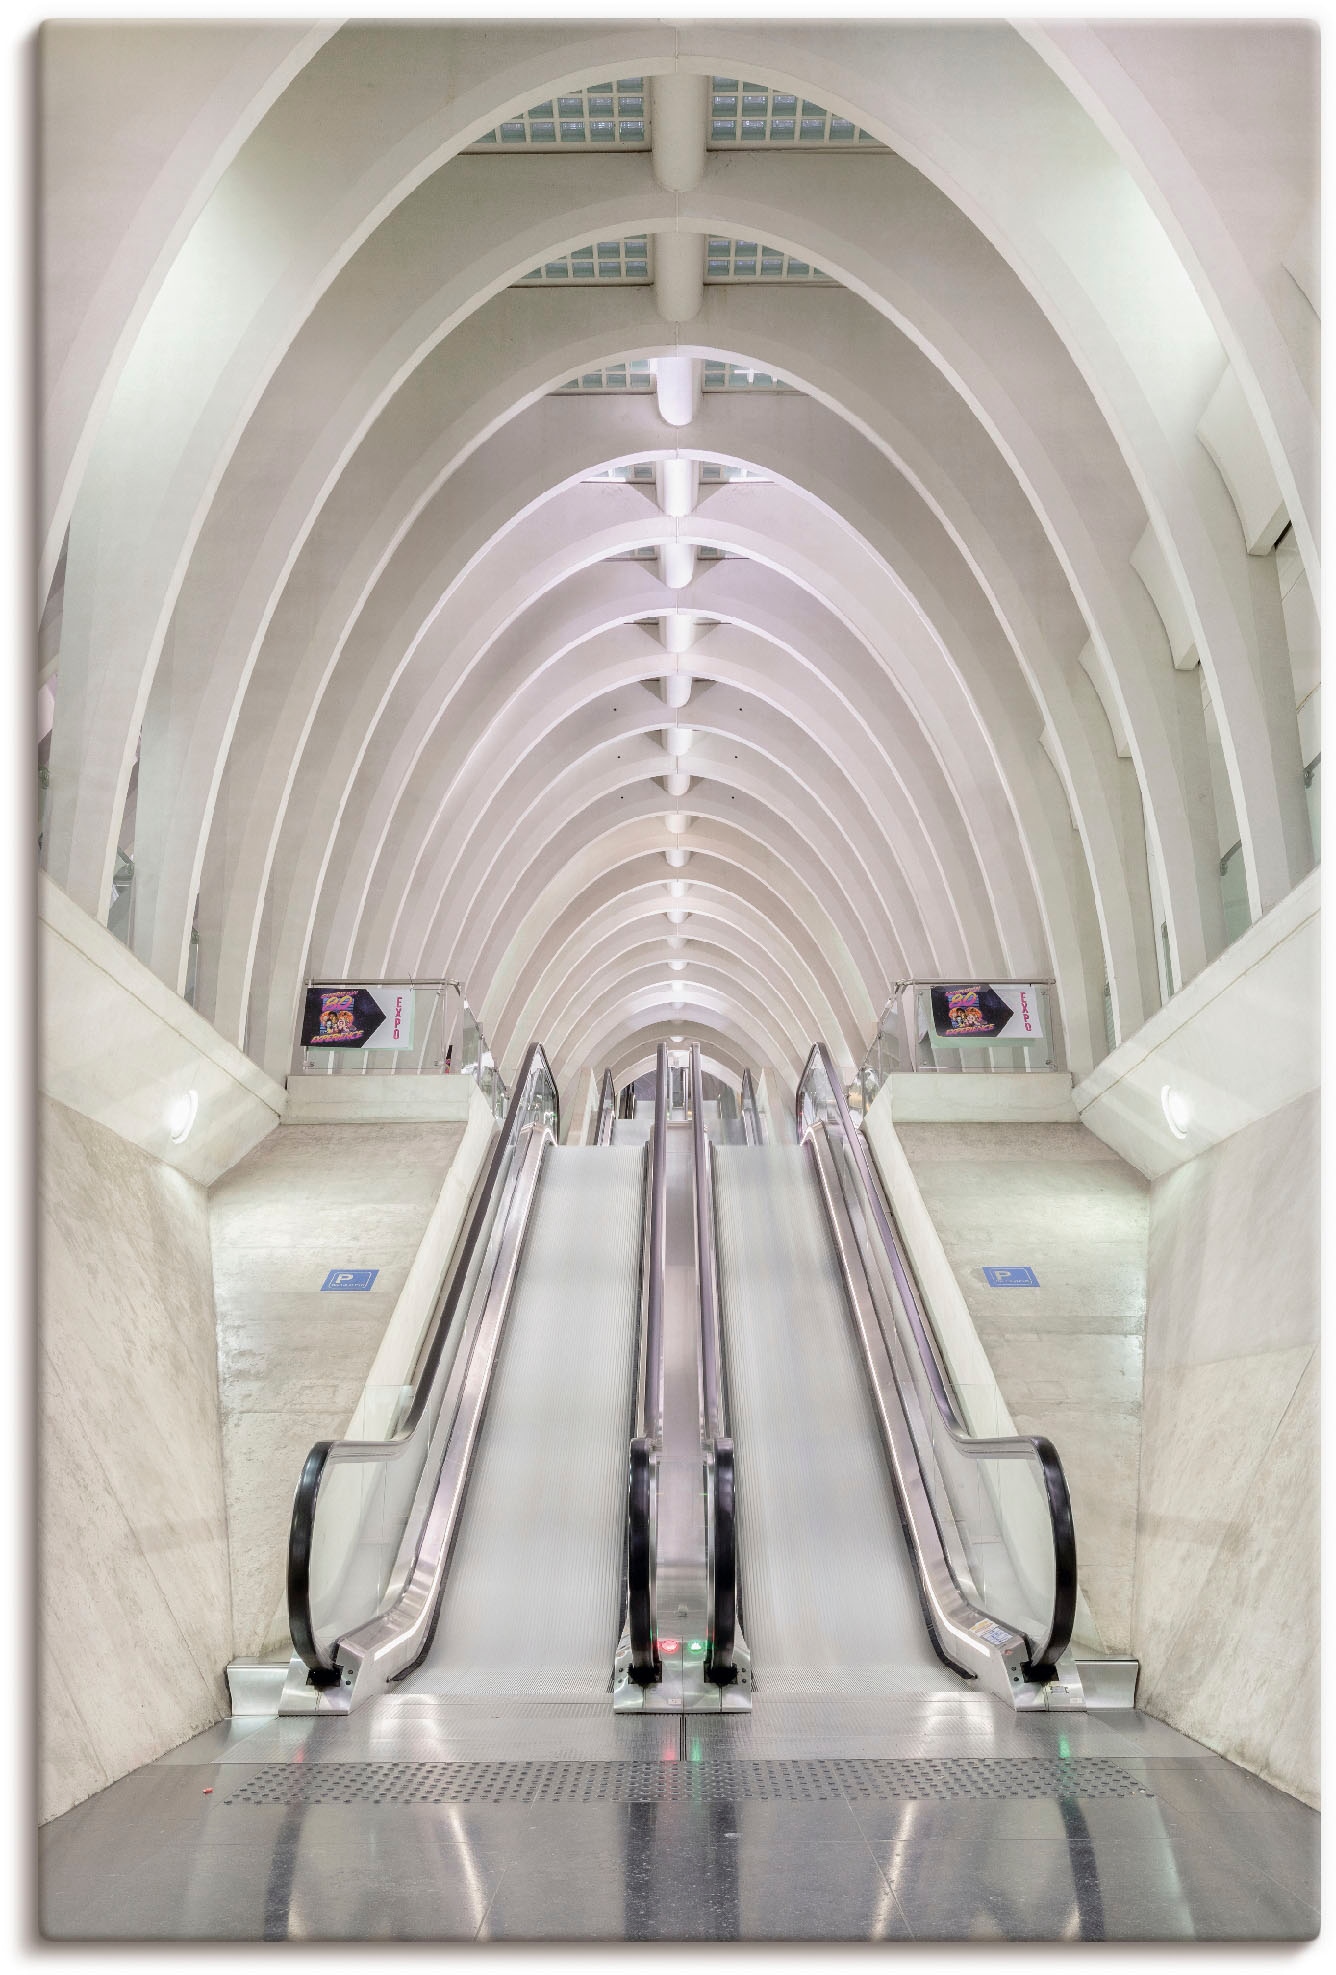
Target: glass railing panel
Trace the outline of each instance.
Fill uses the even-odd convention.
[[[848,1094],[849,1107],[854,1116],[866,1113],[890,1075],[923,1070],[937,1074],[1021,1073],[1053,1069],[1058,1060],[1053,1025],[1052,982],[1001,982],[964,984],[948,982],[917,981],[898,983]],[[997,1017],[1000,1002],[1013,1012],[1028,1009],[1039,1031],[1029,1040],[989,1042],[968,1038],[951,1040],[939,1034],[938,1010],[932,998],[945,992],[953,996],[975,996],[983,1001],[985,1011]]]
[[[459,1014],[459,991],[456,984],[447,981],[355,982],[308,981],[293,1063],[302,1075],[442,1075],[461,1068],[455,1036]],[[409,1017],[396,1040],[387,1022],[380,1021],[363,1043],[346,1044],[340,1040],[339,1024],[347,1020],[355,1034],[359,1020],[375,1019],[374,1010],[367,1011],[366,994],[378,994],[386,1007],[402,993]],[[328,1041],[319,1031],[328,1027]]]

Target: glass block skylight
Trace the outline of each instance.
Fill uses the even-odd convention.
[[[716,76],[711,78],[710,148],[719,148],[746,145],[817,145],[855,148],[877,145],[877,141],[853,122],[803,98],[735,78]]]
[[[636,359],[589,371],[569,380],[558,388],[559,393],[634,391],[648,392],[655,387],[649,359]]]
[[[573,250],[569,255],[557,257],[530,271],[517,285],[597,285],[608,282],[644,283],[652,278],[647,234],[619,240],[601,241]]]
[[[831,278],[809,262],[761,242],[711,236],[707,239],[706,282],[741,280],[775,281],[790,280],[826,281]]]
[[[750,467],[721,462],[703,462],[700,471],[700,481],[702,485],[729,483],[755,483],[768,482],[770,476]]]
[[[706,391],[739,390],[789,391],[794,388],[780,379],[758,368],[710,360],[705,360],[702,372],[702,388]]]
[[[596,473],[585,476],[588,483],[615,483],[654,484],[655,472],[653,464],[647,460],[611,466]]]
[[[489,131],[470,149],[482,150],[569,148],[574,149],[646,149],[649,145],[648,97],[642,77],[632,77],[594,85],[538,104]]]

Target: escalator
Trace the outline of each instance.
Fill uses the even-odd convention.
[[[1075,1550],[1065,1479],[1053,1448],[1039,1436],[976,1437],[968,1428],[871,1164],[825,1049],[814,1048],[797,1095],[797,1145],[772,1144],[749,1077],[739,1105],[706,1101],[698,1046],[684,1069],[659,1046],[654,1103],[629,1118],[605,1075],[590,1146],[558,1146],[556,1088],[537,1044],[527,1055],[400,1430],[384,1443],[322,1442],[309,1455],[294,1502],[288,1576],[294,1660],[281,1712],[342,1712],[383,1691],[587,1701],[608,1695],[617,1711],[729,1711],[751,1707],[751,1690],[783,1697],[927,1694],[971,1679],[1017,1708],[1082,1705],[1081,1681],[1068,1652],[1076,1595]]]
[[[724,1143],[714,1159],[722,1310],[739,1478],[739,1535],[747,1629],[759,1690],[767,1696],[934,1690],[953,1680],[937,1658],[923,1622],[913,1568],[898,1523],[894,1492],[832,1242],[805,1147],[738,1148]]]
[[[289,1549],[289,1613],[298,1657],[284,1693],[283,1712],[343,1711],[392,1686],[399,1692],[589,1700],[606,1693],[621,1618],[627,1436],[637,1358],[646,1156],[642,1148],[606,1143],[566,1148],[556,1144],[557,1095],[541,1048],[530,1049],[441,1310],[409,1415],[390,1441],[322,1443],[311,1452],[297,1490]]]
[[[1018,1709],[1082,1706],[1081,1682],[1069,1649],[1076,1597],[1075,1542],[1066,1482],[1056,1452],[1042,1436],[981,1437],[971,1433],[862,1138],[854,1126],[828,1051],[816,1045],[797,1093],[797,1146],[763,1144],[753,1090],[743,1087],[748,1144],[719,1143],[710,1162],[717,1228],[723,1347],[735,1442],[740,1597],[758,1693],[777,1696],[896,1696],[937,1691],[974,1680]]]

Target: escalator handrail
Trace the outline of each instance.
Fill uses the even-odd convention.
[[[745,1142],[749,1145],[761,1145],[763,1141],[759,1110],[757,1105],[754,1081],[749,1068],[744,1068],[741,1081],[740,1109],[743,1123]]]
[[[711,1207],[711,1186],[707,1162],[709,1154],[703,1114],[703,1080],[699,1044],[691,1044],[691,1076],[694,1190],[697,1274],[702,1348],[702,1372],[704,1425],[707,1438],[716,1439],[722,1431],[723,1411],[720,1370],[716,1259]]]
[[[838,1126],[855,1168],[905,1310],[936,1410],[951,1440],[970,1459],[1031,1459],[1039,1465],[1053,1542],[1055,1574],[1053,1609],[1047,1638],[1031,1657],[1030,1675],[1041,1680],[1050,1677],[1070,1642],[1076,1611],[1077,1561],[1070,1493],[1061,1461],[1052,1442],[1044,1435],[976,1436],[971,1432],[958,1405],[870,1159],[864,1139],[854,1126],[843,1087],[826,1044],[814,1043],[798,1085],[795,1103],[796,1126],[800,1142],[806,1135],[803,1092],[814,1063],[820,1062],[833,1096]]]
[[[316,1641],[311,1610],[310,1567],[320,1485],[333,1462],[400,1459],[413,1438],[430,1400],[448,1337],[461,1314],[460,1303],[474,1257],[489,1228],[494,1201],[517,1137],[527,1121],[531,1085],[541,1070],[553,1092],[554,1125],[559,1129],[559,1095],[543,1047],[534,1041],[526,1052],[463,1239],[433,1321],[431,1341],[421,1363],[410,1410],[391,1437],[377,1441],[331,1440],[317,1442],[307,1454],[295,1492],[289,1530],[286,1582],[290,1630],[296,1652],[316,1678],[338,1679],[332,1655],[322,1654]]]
[[[593,1141],[594,1145],[603,1146],[611,1143],[617,1108],[617,1093],[611,1070],[605,1069],[601,1082]]]
[[[644,1306],[644,1381],[638,1401],[638,1418],[629,1456],[627,1526],[627,1620],[631,1651],[630,1678],[643,1687],[660,1679],[662,1670],[655,1633],[656,1503],[654,1462],[662,1437],[664,1282],[666,1255],[666,1174],[668,1090],[667,1045],[659,1043],[656,1058],[655,1117],[651,1142],[648,1261]]]
[[[690,1055],[697,1274],[701,1339],[703,1435],[710,1454],[708,1510],[711,1520],[707,1549],[711,1560],[709,1678],[722,1685],[737,1677],[733,1661],[737,1608],[735,1495],[732,1441],[725,1436],[726,1421],[718,1298],[718,1273],[713,1211],[711,1148],[704,1127],[703,1074],[699,1044],[692,1044]]]

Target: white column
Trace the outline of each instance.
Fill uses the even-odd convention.
[[[700,182],[705,170],[709,109],[709,78],[703,75],[670,74],[651,79],[652,160],[655,178],[662,188],[677,193],[692,191]],[[680,231],[675,218],[672,230],[655,235],[655,300],[661,317],[670,322],[690,321],[698,313],[702,303],[706,238],[698,231]]]

